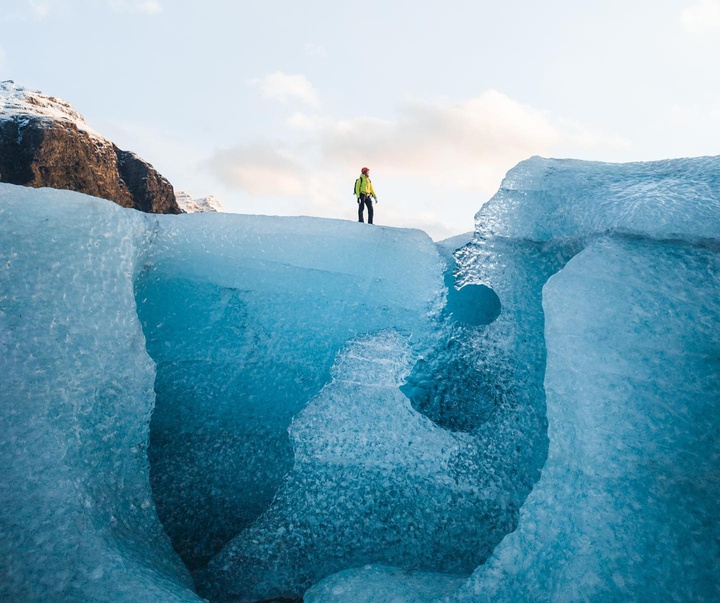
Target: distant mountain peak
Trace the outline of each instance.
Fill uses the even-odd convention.
[[[182,209],[187,213],[201,213],[224,212],[224,208],[221,202],[215,197],[211,195],[210,196],[198,199],[193,199],[190,195],[183,191],[176,191],[176,199],[179,206]]]

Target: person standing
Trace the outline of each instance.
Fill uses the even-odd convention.
[[[358,221],[364,223],[364,207],[367,207],[368,213],[368,223],[373,225],[373,217],[374,213],[373,206],[373,199],[377,204],[377,197],[374,191],[369,175],[369,168],[363,166],[360,177],[356,180],[355,187],[355,194],[357,198],[358,206]]]

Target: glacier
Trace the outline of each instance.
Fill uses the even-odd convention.
[[[510,454],[505,467],[495,467],[500,445],[488,446],[502,431],[486,416],[493,405],[508,406],[469,359],[458,364],[446,346],[467,345],[473,334],[497,313],[498,298],[473,285],[447,291],[455,267],[423,232],[365,227],[343,221],[207,215],[175,220],[159,216],[151,250],[137,284],[138,311],[147,339],[148,351],[157,364],[156,401],[150,432],[150,478],[160,519],[204,595],[214,600],[300,597],[308,587],[331,573],[369,561],[468,574],[483,560],[514,523],[544,455],[542,443],[529,469]],[[432,383],[456,371],[455,386],[435,395]],[[483,424],[488,433],[478,434],[474,423]],[[535,438],[536,424],[526,430]],[[484,387],[480,395],[467,388]],[[441,408],[428,401],[442,399]]]
[[[141,591],[144,601],[181,602],[198,601],[190,574],[177,557],[157,517],[148,478],[148,425],[154,404],[155,365],[147,353],[134,299],[134,278],[138,274],[151,229],[138,212],[124,210],[111,203],[69,192],[2,185],[0,189],[0,369],[1,380],[0,455],[0,599],[7,601],[99,601],[136,602]]]
[[[720,157],[619,165],[533,158],[511,170],[497,195],[477,214],[475,240],[457,253],[461,280],[492,284],[507,310],[509,296],[497,287],[496,275],[511,267],[517,278],[541,279],[543,345],[535,351],[545,356],[544,390],[546,395],[549,447],[542,474],[522,508],[517,526],[467,580],[376,564],[337,573],[310,589],[304,598],[311,603],[338,601],[414,601],[419,602],[689,600],[716,600],[720,593],[719,505],[720,481],[720,335]]]
[[[255,520],[271,502],[294,460],[288,429],[293,418],[329,380],[334,357],[348,340],[362,333],[394,328],[420,345],[430,330],[430,315],[438,312],[442,285],[438,254],[429,238],[422,233],[387,229],[361,230],[354,223],[303,218],[292,219],[245,216],[196,215],[184,220],[163,220],[138,287],[139,313],[147,335],[149,352],[158,364],[156,385],[157,397],[150,442],[151,476],[161,519],[184,559],[193,569],[204,565],[227,542]]]
[[[146,215],[76,193],[0,185],[0,329],[2,389],[0,596],[2,600],[197,601],[418,602],[672,600],[716,600],[720,595],[720,440],[720,157],[616,165],[535,157],[510,170],[497,194],[476,214],[476,231],[436,245],[421,231],[376,227],[334,220],[220,214]]]

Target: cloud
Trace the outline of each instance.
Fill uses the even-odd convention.
[[[158,0],[107,0],[108,6],[113,10],[119,12],[130,12],[150,14],[160,14],[163,10],[162,6]]]
[[[213,172],[227,188],[246,195],[271,197],[261,211],[269,205],[276,211],[278,197],[293,197],[287,212],[352,219],[355,205],[350,190],[361,167],[368,164],[380,199],[379,220],[387,225],[420,227],[437,239],[473,229],[472,216],[497,189],[508,170],[520,161],[533,155],[590,157],[595,159],[605,151],[628,147],[627,141],[557,117],[512,99],[502,93],[490,90],[479,96],[456,102],[443,99],[409,101],[400,106],[391,120],[362,116],[344,120],[296,112],[286,120],[288,140],[280,144],[264,143],[248,144],[217,152],[209,163]]]
[[[522,106],[495,92],[490,92],[480,97],[453,104],[444,102],[418,101],[405,104],[400,110],[397,120],[389,121],[368,118],[336,123],[322,132],[322,142],[327,156],[335,158],[345,163],[358,165],[368,158],[399,173],[444,176],[465,172],[472,164],[507,163],[534,153],[548,153],[558,134],[539,112]]]
[[[81,3],[76,0],[24,0],[14,12],[7,12],[1,17],[0,21],[25,21],[29,19],[41,20],[48,17],[57,12],[77,9]],[[163,9],[159,0],[105,0],[105,5],[115,12],[127,12],[151,14],[159,14]]]
[[[454,103],[444,100],[409,102],[400,107],[396,120],[386,120],[368,117],[345,120],[316,119],[300,114],[291,117],[288,124],[314,138],[325,160],[354,170],[371,163],[398,177],[419,178],[436,187],[451,191],[487,193],[496,189],[499,181],[509,167],[532,155],[548,155],[580,149],[627,146],[626,142],[553,117],[532,107],[519,103],[496,91],[491,90],[477,97]]]
[[[301,197],[305,191],[302,163],[267,143],[257,143],[237,146],[229,149],[218,150],[207,163],[207,167],[227,187],[240,189],[254,196],[278,196]]]
[[[720,33],[720,0],[701,0],[686,9],[681,13],[681,21],[686,30],[690,33],[696,35],[701,35],[716,34]]]
[[[264,96],[281,102],[286,103],[290,100],[297,100],[314,108],[319,108],[320,104],[318,92],[304,75],[288,75],[281,72],[277,72],[259,80],[251,80],[251,84],[259,86]]]

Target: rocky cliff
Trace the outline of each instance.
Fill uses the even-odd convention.
[[[120,205],[151,213],[183,213],[177,203],[172,185],[149,164],[132,152],[122,150],[90,128],[81,116],[65,101],[28,90],[9,81],[0,83],[0,182],[35,187],[48,187],[72,190],[107,199]]]

